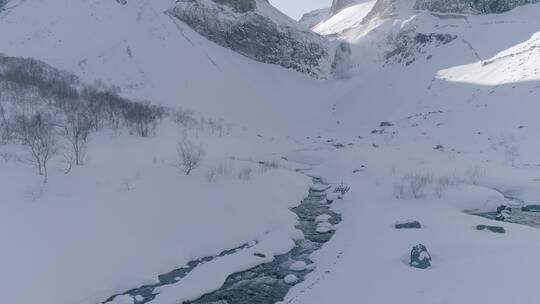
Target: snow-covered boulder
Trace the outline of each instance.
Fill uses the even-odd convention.
[[[410,255],[410,260],[409,265],[412,267],[422,269],[426,269],[431,266],[431,260],[432,260],[431,256],[427,250],[426,246],[422,244],[418,244],[412,248]]]
[[[322,214],[322,215],[317,216],[315,220],[317,223],[328,222],[329,222],[329,221],[332,217],[330,215],[326,214]]]
[[[307,264],[303,261],[297,261],[293,263],[289,268],[291,271],[300,272],[305,271],[307,267]]]
[[[323,223],[319,223],[316,229],[316,232],[319,233],[323,234],[328,233],[334,230],[333,226],[328,222],[321,222]]]
[[[298,282],[298,277],[296,275],[290,274],[288,275],[284,278],[285,283],[292,285]]]

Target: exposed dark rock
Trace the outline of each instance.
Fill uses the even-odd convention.
[[[432,149],[440,151],[444,151],[445,149],[443,145],[437,145]]]
[[[326,9],[314,10],[316,11],[309,12],[303,15],[299,22],[300,23],[309,28],[312,28],[330,16],[330,10],[331,9],[327,8]]]
[[[419,54],[425,54],[428,47],[438,47],[449,43],[455,40],[457,37],[456,35],[436,33],[427,33],[429,34],[415,32],[414,30],[404,30],[395,35],[390,35],[387,40],[390,50],[385,53],[386,63],[403,63],[408,66],[414,62]]]
[[[265,257],[267,256],[261,253],[254,253],[253,255],[257,257],[263,258],[267,258]]]
[[[414,6],[415,9],[429,10],[433,12],[448,13],[484,14],[501,13],[511,10],[519,6],[540,2],[540,0],[417,0]]]
[[[410,255],[410,260],[409,265],[412,267],[422,269],[426,269],[430,267],[432,259],[431,256],[427,250],[427,248],[422,244],[418,244],[412,248]]]
[[[395,224],[395,229],[420,229],[422,228],[420,222],[416,221],[413,221],[409,222],[399,223]]]
[[[497,214],[495,218],[495,220],[500,221],[504,221],[508,219],[511,215],[512,209],[507,206],[503,205],[502,205],[497,208]]]
[[[0,12],[3,11],[5,6],[9,0],[0,0]]]
[[[213,1],[222,5],[226,5],[230,7],[236,12],[241,13],[245,13],[253,10],[256,8],[256,4],[255,0],[213,0]]]
[[[389,127],[394,126],[394,124],[390,122],[388,122],[384,121],[386,122],[381,122],[380,125],[380,127]]]
[[[497,226],[479,225],[475,227],[477,228],[476,229],[480,231],[487,230],[495,233],[499,233],[504,234],[506,231],[504,227]]]
[[[275,21],[268,16],[262,15],[256,7],[260,5],[268,5],[261,0],[257,2],[253,0],[214,0],[215,6],[199,0],[178,0],[173,8],[166,12],[185,23],[198,33],[215,43],[259,62],[278,65],[317,77],[326,77],[332,74],[341,75],[347,62],[347,48],[343,46],[338,48],[338,53],[334,53],[334,47],[324,38],[313,32],[295,27],[292,22]],[[274,9],[270,7],[263,9]],[[335,58],[336,63],[332,64]],[[280,13],[276,9],[276,14]]]
[[[332,5],[330,11],[332,15],[333,15],[357,2],[356,0],[333,0]]]

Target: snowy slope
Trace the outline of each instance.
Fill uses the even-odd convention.
[[[532,203],[540,201],[538,143],[539,50],[540,4],[533,4],[495,15],[441,14],[414,10],[415,0],[382,0],[353,5],[317,25],[315,31],[350,45],[350,80],[319,80],[273,65],[258,63],[208,41],[183,23],[162,13],[171,8],[171,1],[128,1],[125,6],[113,1],[26,0],[0,18],[0,52],[12,55],[35,57],[79,75],[87,82],[100,79],[123,88],[123,94],[165,105],[191,108],[209,117],[222,118],[235,124],[234,132],[222,139],[206,133],[199,138],[209,152],[207,163],[191,179],[178,175],[171,166],[175,142],[182,131],[164,125],[156,138],[147,141],[119,133],[93,139],[92,161],[74,175],[65,176],[58,167],[40,201],[24,204],[42,188],[28,167],[17,162],[0,163],[0,185],[16,185],[7,189],[12,202],[2,204],[4,238],[10,244],[2,278],[6,301],[30,303],[41,295],[44,303],[89,303],[140,285],[160,273],[192,259],[240,245],[273,230],[280,238],[270,249],[278,250],[290,243],[295,220],[287,208],[298,202],[305,190],[307,179],[285,170],[255,176],[248,185],[234,178],[208,185],[204,171],[234,154],[236,168],[243,168],[243,160],[280,159],[288,167],[311,167],[310,174],[321,175],[330,182],[347,182],[352,191],[345,201],[336,202],[333,208],[344,215],[333,240],[312,257],[318,268],[291,291],[284,303],[458,303],[536,303],[535,289],[539,230],[508,223],[496,223],[462,213],[472,209],[490,211],[507,201],[495,188]],[[396,197],[395,191],[412,174],[452,180],[440,193],[435,182],[426,186],[424,198]],[[434,257],[433,268],[423,271],[410,268],[406,262],[411,246],[424,242]],[[395,231],[392,224],[407,219],[418,219],[425,227],[418,231]],[[501,236],[473,229],[478,223],[504,226],[508,232]],[[17,220],[30,213],[33,226]],[[41,247],[42,253],[33,265],[27,263]],[[21,238],[12,236],[13,226],[20,230]],[[214,200],[224,201],[216,213]],[[493,292],[503,285],[509,292]],[[64,281],[79,274],[81,280]],[[53,270],[63,272],[52,278]],[[21,295],[10,292],[17,287]],[[192,230],[202,238],[193,238]]]
[[[349,182],[354,191],[344,203],[335,207],[346,215],[333,242],[314,257],[320,267],[306,282],[295,287],[284,303],[435,303],[505,303],[509,301],[537,303],[536,296],[528,291],[535,286],[538,229],[511,224],[496,223],[464,214],[465,209],[492,210],[506,200],[493,188],[510,193],[528,202],[540,200],[538,144],[534,134],[540,127],[537,120],[539,91],[537,42],[539,5],[528,5],[500,15],[473,16],[469,15],[440,15],[412,10],[412,1],[397,3],[393,14],[380,16],[361,24],[355,22],[338,37],[350,43],[357,76],[347,93],[337,100],[332,116],[341,123],[336,129],[342,142],[353,142],[355,146],[325,158],[323,152],[296,153],[295,158],[326,159],[318,165],[317,174]],[[396,199],[395,190],[407,174],[423,174],[436,177],[445,176],[462,180],[459,187],[447,189],[440,199],[435,193],[437,189],[427,186],[425,199]],[[415,270],[407,265],[410,248],[419,243],[427,244],[435,262],[429,271]],[[456,39],[446,44],[418,43],[418,33],[455,35]],[[391,225],[407,219],[417,219],[426,226],[418,231],[396,231]],[[474,231],[477,224],[499,225],[507,228],[507,234],[499,236]],[[400,57],[414,59],[408,64],[385,56],[398,45]],[[494,292],[494,286],[501,283],[509,292]],[[394,126],[382,127],[380,121],[392,121]],[[518,151],[517,164],[511,164],[516,156],[512,151]],[[388,40],[400,36],[396,44]]]
[[[202,112],[212,117],[222,117],[239,124],[267,128],[284,133],[299,127],[304,122],[294,122],[294,128],[286,125],[304,109],[301,103],[287,102],[295,100],[318,100],[330,94],[319,88],[319,81],[309,79],[298,73],[291,73],[273,65],[259,64],[216,45],[197,34],[184,24],[163,13],[171,5],[171,1],[129,1],[127,5],[121,5],[114,1],[56,1],[52,2],[33,0],[23,2],[2,19],[0,50],[7,55],[39,58],[56,67],[74,72],[89,82],[100,80],[112,85],[120,86],[125,94],[169,106],[181,106]],[[273,116],[287,116],[283,125],[275,126]],[[281,82],[282,89],[278,92],[267,84]],[[237,110],[242,108],[248,113],[257,113],[260,115],[244,115]],[[59,16],[57,11],[70,12]],[[317,107],[318,101],[312,101],[311,105]],[[321,117],[313,116],[313,120]]]
[[[327,35],[339,33],[356,25],[360,24],[366,15],[370,12],[374,5],[376,1],[369,1],[365,2],[351,5],[341,10],[330,18],[326,20],[322,23],[317,24],[313,29],[314,31],[323,35]]]

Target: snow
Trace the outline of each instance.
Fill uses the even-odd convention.
[[[135,304],[134,299],[132,296],[128,295],[118,295],[120,296],[116,296],[112,301],[111,304]]]
[[[285,283],[292,285],[295,284],[298,280],[297,276],[292,274],[287,275],[284,279]]]
[[[292,271],[301,272],[306,270],[307,266],[305,262],[303,261],[297,261],[292,264],[291,265],[289,269]]]
[[[536,288],[540,234],[537,229],[508,223],[496,223],[506,229],[506,234],[481,233],[473,228],[479,224],[490,225],[494,222],[465,214],[463,210],[490,211],[507,201],[502,192],[529,202],[540,201],[538,143],[538,37],[540,5],[528,5],[500,15],[443,17],[402,9],[390,18],[359,23],[369,11],[368,2],[349,7],[318,26],[321,32],[334,35],[352,44],[352,79],[319,81],[273,66],[255,63],[206,41],[188,28],[161,16],[169,1],[130,1],[123,7],[112,1],[25,1],[0,19],[0,53],[41,58],[52,65],[74,71],[88,81],[99,79],[121,86],[126,94],[170,106],[189,107],[207,116],[234,122],[232,135],[221,138],[204,133],[199,139],[209,154],[203,166],[190,178],[180,175],[172,166],[175,145],[181,133],[175,126],[163,125],[155,138],[141,139],[122,133],[101,134],[91,139],[89,164],[65,176],[57,163],[47,186],[42,186],[30,167],[14,161],[0,163],[0,234],[3,244],[0,285],[6,303],[82,304],[99,302],[114,294],[156,280],[157,275],[183,265],[189,261],[248,243],[250,247],[202,265],[176,284],[161,288],[155,303],[179,303],[220,287],[227,275],[271,260],[276,255],[288,251],[302,235],[294,227],[297,221],[289,208],[297,205],[309,190],[309,179],[293,170],[302,169],[311,176],[320,176],[332,184],[346,183],[352,188],[343,200],[336,200],[331,206],[344,217],[338,227],[331,227],[328,216],[317,218],[319,233],[336,229],[336,235],[312,257],[318,268],[293,288],[283,303],[307,304],[346,303],[537,303]],[[458,39],[447,45],[423,49],[412,65],[385,64],[386,38],[405,29],[458,35]],[[226,177],[213,184],[206,181],[204,169],[229,160],[235,168],[254,165],[261,160],[278,160],[285,168],[254,175],[248,182]],[[420,198],[396,198],[395,188],[411,173],[434,178]],[[425,243],[434,261],[428,272],[410,268],[406,262],[412,246]],[[406,218],[420,221],[424,230],[395,230],[391,224]],[[516,165],[512,166],[505,152],[514,146],[520,150]],[[392,121],[395,125],[375,134],[382,121]],[[435,180],[446,177],[452,182],[440,190]],[[329,140],[353,144],[337,150]],[[502,285],[511,292],[494,292]],[[292,274],[287,281],[294,283],[299,279]],[[118,297],[117,301],[133,301],[130,297]],[[125,55],[128,45],[135,58]],[[364,171],[352,173],[364,164]],[[444,151],[432,149],[443,144]]]
[[[323,35],[335,34],[343,31],[361,23],[365,16],[370,12],[374,5],[376,1],[367,1],[350,6],[342,10],[338,13],[318,24],[313,28],[314,31]]]
[[[218,258],[213,261],[204,264],[198,267],[186,277],[175,284],[162,287],[157,290],[158,294],[155,300],[151,301],[152,304],[174,304],[196,299],[205,294],[213,291],[222,286],[226,279],[230,274],[240,272],[254,267],[260,264],[272,261],[274,255],[279,255],[284,254],[291,250],[294,246],[294,242],[290,239],[287,231],[278,230],[264,236],[261,242],[255,246],[245,250],[239,251],[238,253]],[[254,254],[264,252],[265,257],[263,258]]]
[[[317,217],[316,217],[315,221],[318,223],[324,222],[328,222],[332,217],[330,215],[326,214],[323,214],[321,215]]]
[[[0,234],[5,247],[0,262],[3,274],[0,278],[2,289],[17,291],[4,296],[5,301],[23,303],[95,303],[106,299],[111,295],[157,280],[157,275],[185,265],[188,261],[217,254],[224,250],[234,248],[252,240],[258,241],[253,249],[265,250],[269,255],[286,252],[299,236],[295,228],[296,218],[289,208],[297,205],[308,193],[309,178],[282,168],[259,174],[257,166],[239,161],[229,161],[234,171],[252,165],[254,174],[249,182],[226,176],[211,184],[205,178],[205,168],[199,168],[189,177],[183,176],[173,166],[175,146],[180,132],[173,126],[165,126],[154,139],[142,139],[123,134],[108,134],[90,139],[89,154],[91,158],[85,166],[74,169],[70,175],[65,175],[60,164],[52,166],[49,185],[42,185],[30,166],[13,161],[0,164],[0,182],[14,187],[2,187],[3,198],[0,207]],[[204,167],[208,167],[229,155],[243,156],[242,151],[235,151],[242,136],[219,139],[206,135],[200,139],[208,153]],[[240,267],[250,266],[254,263],[239,257],[238,267],[231,263],[223,270],[222,279]],[[215,273],[211,276],[216,280],[220,277]]]

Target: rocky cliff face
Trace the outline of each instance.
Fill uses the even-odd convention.
[[[214,0],[210,1],[196,0],[180,0],[167,13],[188,25],[197,32],[215,43],[232,50],[257,61],[271,64],[275,64],[317,77],[326,77],[332,75],[332,64],[335,59],[335,47],[324,38],[304,28],[272,7],[266,0]]]
[[[519,6],[540,2],[540,0],[417,0],[414,7],[417,9],[427,10],[435,12],[448,13],[462,13],[479,14],[502,13],[513,9]]]
[[[0,11],[4,10],[4,6],[6,5],[8,0],[0,0]]]
[[[366,16],[361,23],[366,23],[376,18],[387,19],[385,18],[390,18],[394,17],[397,12],[397,5],[399,0],[378,0],[372,9]]]
[[[299,21],[299,23],[309,28],[312,28],[330,16],[330,10],[331,9],[327,8],[325,9],[321,9],[305,13]]]
[[[343,9],[346,8],[351,5],[359,1],[357,0],[334,0],[331,7],[331,13],[332,15],[337,13]]]

